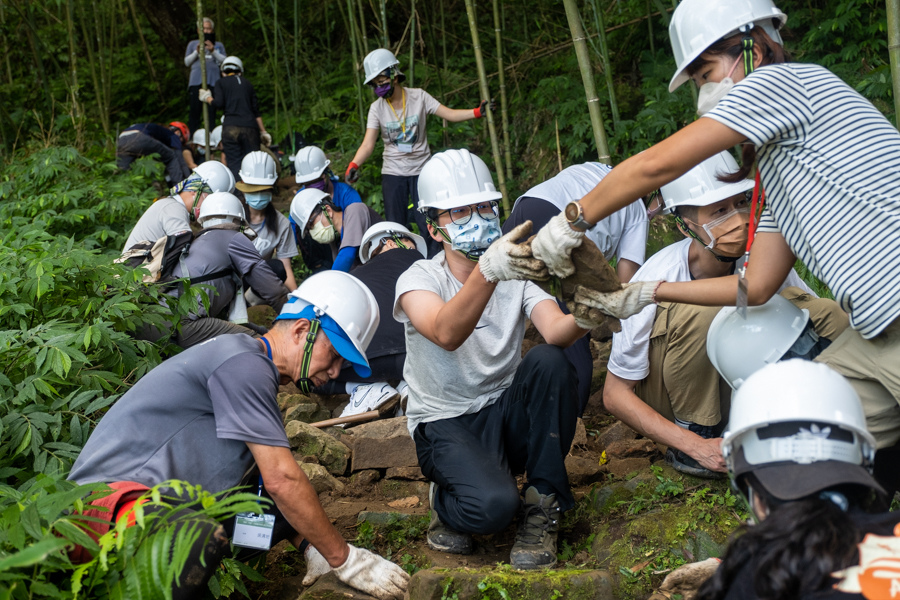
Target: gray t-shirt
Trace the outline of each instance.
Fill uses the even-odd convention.
[[[180,197],[169,196],[158,200],[151,205],[140,218],[129,235],[122,252],[143,241],[155,241],[166,235],[174,235],[191,229],[188,211]]]
[[[496,401],[511,384],[520,361],[526,316],[530,318],[534,306],[545,300],[556,301],[532,282],[506,281],[499,283],[487,304],[473,332],[456,351],[444,350],[419,333],[412,325],[399,303],[400,296],[407,292],[418,290],[432,291],[448,302],[464,286],[452,274],[446,264],[444,252],[439,252],[433,259],[416,261],[397,281],[393,311],[394,319],[404,324],[407,354],[404,370],[404,379],[409,385],[409,397],[407,409],[408,425],[411,435],[418,424],[474,413]]]
[[[214,86],[220,77],[220,66],[227,56],[224,46],[221,42],[216,42],[212,53],[205,51],[206,65],[207,85],[210,87]],[[190,67],[189,86],[200,86],[202,81],[201,66],[198,49],[199,44],[198,40],[193,40],[188,43],[185,55],[185,66]]]
[[[76,461],[68,478],[79,483],[133,481],[149,486],[171,479],[186,480],[214,493],[236,486],[254,462],[246,442],[279,447],[289,447],[276,399],[279,387],[279,373],[260,342],[242,334],[232,334],[210,339],[167,360],[140,379],[102,418]]]
[[[365,232],[373,225],[383,221],[380,215],[371,208],[362,203],[353,203],[345,208],[342,213],[342,225],[340,245],[338,250],[348,247],[357,248],[361,245]]]
[[[380,98],[370,105],[367,121],[367,129],[379,129],[384,146],[382,174],[402,176],[414,176],[419,174],[430,155],[427,137],[426,116],[435,113],[440,106],[438,101],[422,89],[412,88],[404,88],[406,99],[406,106],[399,109],[393,108],[386,99]]]
[[[276,211],[277,232],[273,233],[268,227],[266,221],[256,224],[250,224],[251,228],[257,233],[257,237],[253,240],[253,244],[257,249],[264,260],[269,260],[274,257],[281,258],[290,258],[298,255],[297,247],[289,220],[282,214]]]

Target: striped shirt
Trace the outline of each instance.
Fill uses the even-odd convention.
[[[735,85],[732,90],[707,116],[746,136],[756,146],[762,182],[766,190],[767,207],[758,231],[781,233],[796,256],[831,289],[842,308],[850,314],[850,323],[866,340],[875,337],[900,315],[900,134],[873,105],[832,73],[821,66],[790,63],[763,67]]]

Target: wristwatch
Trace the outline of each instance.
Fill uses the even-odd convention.
[[[564,211],[565,216],[570,226],[574,229],[580,231],[585,231],[594,225],[584,219],[582,207],[578,201],[572,201],[567,204]]]

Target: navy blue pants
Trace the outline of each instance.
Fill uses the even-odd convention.
[[[382,188],[385,220],[397,223],[410,227],[414,223],[418,226],[420,235],[425,239],[429,257],[433,256],[442,249],[441,244],[432,239],[428,232],[426,225],[426,216],[418,210],[419,199],[417,188],[418,176],[401,176],[384,174],[382,178]]]
[[[174,184],[181,181],[190,175],[190,171],[180,152],[153,138],[140,132],[130,133],[124,132],[128,135],[120,135],[117,141],[116,156],[118,168],[124,171],[129,169],[133,161],[142,156],[147,156],[153,154],[158,154],[165,165],[167,174],[171,183]]]

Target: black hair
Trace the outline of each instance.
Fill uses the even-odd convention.
[[[695,222],[697,222],[699,215],[699,207],[692,205],[682,205],[684,206],[679,206],[673,209],[673,214],[677,217]]]

